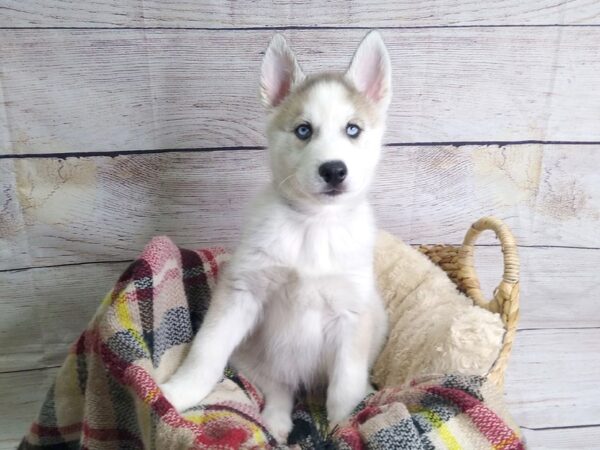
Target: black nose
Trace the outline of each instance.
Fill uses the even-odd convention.
[[[331,161],[321,164],[318,170],[319,174],[328,185],[332,186],[336,186],[340,184],[346,178],[347,174],[347,168],[344,162],[339,160],[337,161]]]

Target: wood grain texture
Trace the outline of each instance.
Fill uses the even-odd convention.
[[[27,267],[31,266],[31,260],[29,256],[29,248],[27,240],[27,232],[23,218],[22,206],[16,195],[16,174],[14,162],[9,160],[0,161],[0,270],[7,267],[17,268],[18,267]]]
[[[600,286],[597,267],[600,267],[600,250],[567,249],[559,248],[519,248],[521,264],[521,280],[520,285],[521,293],[519,330],[558,328],[600,327]],[[477,272],[482,283],[482,289],[489,299],[502,276],[501,251],[499,247],[483,247],[476,249],[475,255]]]
[[[128,264],[124,263],[109,264],[89,264],[61,267],[42,268],[0,273],[0,290],[7,300],[0,302],[0,340],[4,343],[0,348],[0,372],[38,368],[60,364],[70,346],[84,329],[100,302]],[[536,329],[580,327],[600,327],[600,290],[596,268],[600,266],[600,250],[522,248],[521,252],[522,266],[522,293],[520,330],[517,341],[521,340],[521,334]],[[476,256],[480,275],[484,282],[484,292],[491,292],[497,284],[501,270],[499,248],[479,247]]]
[[[245,211],[254,196],[268,181],[265,150],[252,151],[152,154],[115,157],[90,157],[59,159],[0,160],[0,180],[7,180],[3,192],[5,213],[0,216],[3,244],[0,270],[102,261],[120,261],[134,258],[151,236],[166,233],[182,246],[232,245],[237,241]],[[597,225],[600,219],[600,177],[596,169],[600,163],[600,147],[546,146],[402,147],[386,148],[372,194],[379,225],[413,244],[432,243],[460,244],[472,221],[486,215],[495,215],[505,220],[515,234],[520,245],[600,247]]]
[[[535,330],[519,332],[515,340],[515,348],[508,367],[505,390],[508,408],[519,425],[531,428],[561,427],[600,424],[600,391],[597,386],[600,381],[600,328],[592,329],[550,330]]]
[[[129,0],[125,1],[107,0],[91,2],[79,2],[71,0],[32,1],[4,0],[1,10],[0,27],[197,27],[220,28],[224,27],[347,26],[377,27],[511,24],[587,24],[600,22],[600,8],[597,2],[586,0],[525,2],[514,0],[472,2],[468,1],[441,1],[427,0],[417,3],[406,0],[392,2],[379,0],[339,2],[323,2],[315,0],[296,2],[290,0],[273,2],[261,1],[212,1],[195,2],[190,0],[168,1]]]
[[[126,268],[129,263],[115,263],[111,264],[96,264],[34,269],[0,273],[0,288],[3,298],[0,304],[0,372],[26,370],[58,365],[62,363],[70,346],[85,328],[102,300]]]
[[[0,374],[0,410],[0,450],[14,450],[21,439],[25,434],[38,412],[47,390],[51,385],[57,370],[56,368],[24,372],[6,373]]]
[[[562,449],[571,450],[575,449],[582,450],[597,450],[600,439],[600,425],[588,427],[566,428],[543,430],[532,430],[524,429],[523,432],[527,440],[528,448],[539,450],[547,450]]]
[[[3,68],[3,87],[9,134],[3,153],[97,152],[171,148],[195,148],[264,145],[262,111],[257,98],[259,68],[263,52],[273,31],[131,30],[0,30],[0,62]],[[600,141],[596,117],[600,116],[600,92],[597,88],[600,54],[592,44],[600,39],[600,27],[575,28],[542,28],[424,29],[383,30],[392,60],[394,95],[390,111],[387,142],[430,142],[544,140]],[[306,71],[344,70],[365,30],[289,30],[285,32]]]

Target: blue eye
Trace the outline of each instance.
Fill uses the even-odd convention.
[[[350,123],[348,123],[346,127],[346,134],[351,138],[356,138],[360,135],[361,131],[362,131],[360,127],[354,124]]]
[[[301,124],[295,128],[294,132],[296,136],[297,137],[301,140],[305,140],[309,139],[312,135],[312,128],[310,124],[306,123],[302,124]]]

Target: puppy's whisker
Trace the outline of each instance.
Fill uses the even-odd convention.
[[[296,182],[295,185],[298,190],[302,194],[306,197],[309,198],[313,197],[303,189],[301,184],[297,177],[297,172],[295,172],[291,175],[293,175],[293,180],[291,180]]]
[[[296,175],[294,174],[296,173],[292,173],[281,181],[278,185],[277,190],[280,190],[283,184]]]
[[[365,179],[358,190],[357,191],[357,192],[361,192],[365,191],[368,187],[370,183],[368,179]]]
[[[284,178],[278,185],[277,190],[281,191],[282,186],[287,182],[288,182],[289,180],[292,185],[299,193],[308,198],[311,198],[310,194],[309,194],[303,189],[301,184],[297,177],[297,171],[296,171]]]

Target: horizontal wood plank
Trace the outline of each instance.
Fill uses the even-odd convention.
[[[61,267],[42,268],[0,273],[0,291],[6,300],[0,301],[0,340],[4,343],[0,348],[0,371],[29,369],[60,364],[69,348],[85,327],[104,296],[116,281],[128,263],[89,264]],[[600,250],[522,248],[521,252],[522,268],[520,331],[517,336],[517,342],[532,329],[583,327],[600,327],[600,303],[595,300],[600,297],[600,285],[597,280],[597,269],[600,265]],[[477,250],[476,258],[484,291],[490,293],[497,284],[502,270],[499,248],[482,247]]]
[[[22,372],[0,373],[0,416],[0,450],[14,450],[21,439],[28,431],[29,427],[38,414],[42,402],[48,389],[51,385],[57,370],[56,368]]]
[[[8,124],[8,144],[0,152],[6,154],[119,151],[144,149],[264,146],[262,109],[257,98],[259,71],[262,54],[272,35],[273,31],[133,30],[0,30],[0,63],[3,68],[3,92]],[[394,96],[390,110],[387,142],[437,142],[541,140],[546,141],[600,141],[600,129],[594,119],[600,115],[600,91],[596,89],[600,55],[592,43],[600,41],[600,26],[579,29],[543,27],[534,30],[514,28],[416,29],[384,30],[383,34],[389,48],[393,67]],[[324,69],[344,70],[365,30],[289,30],[284,33],[297,51],[300,63],[308,73]]]
[[[0,27],[206,27],[211,28],[234,27],[277,27],[350,26],[373,27],[468,25],[525,24],[592,24],[600,22],[600,8],[597,3],[583,0],[556,2],[549,0],[526,2],[516,0],[496,1],[488,0],[475,3],[468,1],[443,1],[427,0],[417,3],[408,0],[394,1],[373,1],[323,2],[316,0],[296,2],[290,0],[273,2],[261,1],[238,1],[232,0],[195,2],[187,0],[172,1],[106,0],[91,2],[79,2],[72,0],[36,0],[24,2],[16,0],[4,0],[0,19]]]
[[[595,448],[598,436],[598,427],[590,427],[562,430],[543,429],[558,426],[575,426],[588,425],[600,419],[599,394],[597,387],[600,359],[600,330],[536,330],[519,333],[514,354],[509,367],[506,388],[506,397],[509,410],[519,425],[542,430],[524,430],[530,447],[547,449],[562,448]],[[0,449],[13,448],[35,416],[56,369],[0,374],[0,393],[3,399],[0,408]]]
[[[1,248],[0,270],[90,262],[131,260],[154,234],[167,234],[182,246],[234,245],[238,238],[246,207],[254,196],[269,180],[265,151],[253,151],[152,154],[106,157],[87,157],[63,159],[0,160],[0,180],[7,180],[2,193],[5,214],[0,214]],[[486,215],[495,215],[505,220],[515,233],[518,243],[525,246],[571,246],[600,247],[597,225],[600,219],[600,177],[596,169],[600,164],[600,147],[531,146],[411,147],[386,148],[372,195],[380,226],[415,244],[430,243],[459,244],[472,221]]]
[[[600,425],[600,391],[598,385],[600,378],[600,328],[594,329],[550,330],[536,330],[519,332],[515,340],[514,352],[509,363],[505,388],[508,407],[519,425],[530,428],[541,428],[592,425]]]
[[[523,331],[533,329],[595,327],[600,328],[600,287],[597,267],[600,267],[600,250],[565,249],[561,248],[520,248],[519,253],[521,265],[520,292],[520,317],[519,328]],[[494,288],[498,285],[502,275],[502,257],[500,248],[483,247],[475,249],[475,264],[482,286],[482,290],[488,298],[492,298]]]
[[[62,364],[69,348],[85,328],[104,297],[112,287],[129,263],[113,263],[44,268],[0,273],[0,291],[3,297],[0,306],[0,372],[32,369]]]
[[[523,431],[529,448],[537,450],[546,450],[563,449],[570,450],[574,449],[583,450],[597,450],[600,439],[600,425],[595,426],[570,428],[564,428],[540,430],[532,430],[524,429]]]

